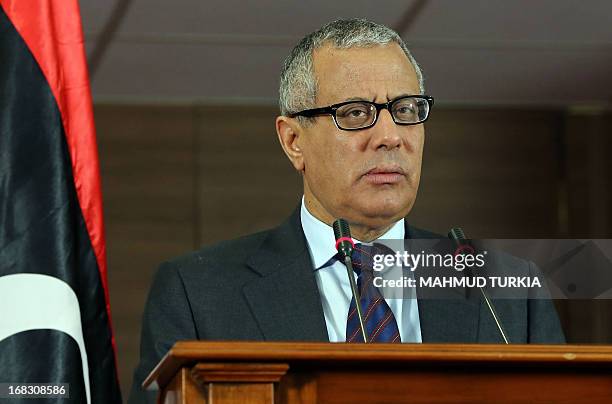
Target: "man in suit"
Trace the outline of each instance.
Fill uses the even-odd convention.
[[[437,238],[434,234],[409,226],[405,220],[414,203],[419,183],[424,139],[423,123],[429,116],[434,100],[425,95],[421,71],[400,37],[387,27],[364,20],[341,20],[330,23],[302,39],[286,60],[281,73],[280,96],[281,115],[276,119],[276,129],[281,146],[294,167],[303,176],[304,196],[298,209],[277,228],[208,247],[163,264],[156,275],[144,313],[141,346],[141,361],[135,372],[131,402],[145,401],[145,396],[138,386],[175,341],[200,339],[217,340],[319,341],[344,342],[351,333],[350,314],[354,307],[346,271],[336,255],[331,223],[340,216],[349,222],[354,239],[365,244],[382,239]],[[384,320],[374,327],[388,329],[387,336],[378,342],[502,342],[498,329],[480,295],[471,293],[454,300],[425,299],[381,299],[372,311],[379,311]],[[550,300],[524,300],[500,301],[497,308],[511,342],[560,343],[564,337]],[[516,260],[518,271],[529,275],[532,270],[527,262]]]

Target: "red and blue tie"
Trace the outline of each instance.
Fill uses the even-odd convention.
[[[378,249],[377,245],[371,246],[356,243],[352,255],[353,269],[358,276],[357,285],[360,295],[361,306],[369,342],[400,343],[400,335],[397,323],[392,311],[379,290],[373,285],[373,254],[383,252]],[[346,342],[364,342],[358,317],[354,298],[352,298],[348,312],[346,334]]]

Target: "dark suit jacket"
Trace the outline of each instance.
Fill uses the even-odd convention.
[[[319,292],[314,276],[312,263],[300,222],[300,210],[296,209],[290,218],[277,228],[207,247],[161,265],[154,280],[143,316],[140,363],[135,371],[130,403],[153,402],[153,395],[147,396],[139,387],[143,380],[176,341],[201,339],[210,340],[329,341]],[[472,293],[461,299],[443,300],[419,299],[418,306],[423,343],[503,343],[490,313],[478,294]],[[564,339],[557,315],[550,300],[497,300],[496,307],[512,343],[563,343]],[[406,226],[406,238],[440,238],[432,233]],[[517,259],[518,263],[528,268],[527,262]]]

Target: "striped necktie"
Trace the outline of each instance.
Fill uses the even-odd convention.
[[[401,343],[398,326],[392,311],[380,292],[373,284],[373,254],[383,252],[376,249],[378,245],[370,246],[356,243],[352,255],[353,269],[358,276],[357,285],[360,295],[361,306],[369,342]],[[363,342],[363,338],[355,304],[355,299],[352,297],[348,313],[346,333],[346,342]]]

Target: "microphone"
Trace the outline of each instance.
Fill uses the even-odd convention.
[[[338,252],[342,255],[344,263],[346,267],[351,289],[352,295],[355,300],[356,310],[359,321],[363,339],[365,343],[368,343],[368,338],[361,306],[360,303],[360,295],[357,288],[353,272],[352,261],[351,255],[354,248],[354,244],[350,232],[350,228],[347,222],[343,219],[339,218],[332,225],[336,241],[335,245]]]
[[[506,345],[510,343],[507,337],[503,327],[500,319],[496,311],[492,302],[485,291],[483,287],[479,287],[480,292],[484,299],[500,333]],[[448,234],[448,238],[454,240],[458,247],[463,246],[471,246],[469,242],[466,238],[462,228],[456,227],[450,230]]]

